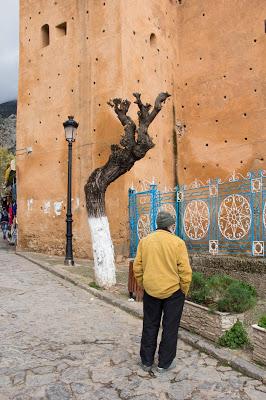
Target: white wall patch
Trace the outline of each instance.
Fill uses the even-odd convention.
[[[49,214],[50,212],[51,205],[50,201],[45,201],[43,207],[43,209],[44,213]]]
[[[27,202],[27,207],[28,211],[32,211],[33,203],[33,199],[28,199]]]
[[[62,211],[62,209],[63,201],[59,202],[54,202],[54,213],[58,216],[60,216]]]

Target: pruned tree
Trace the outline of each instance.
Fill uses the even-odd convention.
[[[150,125],[160,111],[165,100],[170,96],[168,93],[160,93],[157,97],[153,107],[149,104],[142,104],[140,93],[132,93],[135,98],[135,102],[138,106],[138,127],[129,115],[127,115],[130,105],[130,101],[117,98],[109,101],[108,105],[113,108],[119,120],[124,128],[124,133],[121,138],[120,145],[116,144],[111,144],[111,153],[108,160],[105,165],[94,170],[90,176],[84,188],[85,192],[89,226],[91,234],[93,248],[95,279],[97,284],[102,287],[110,287],[116,283],[114,256],[113,246],[110,233],[109,224],[106,214],[105,207],[105,195],[107,187],[114,181],[132,168],[135,162],[143,158],[150,149],[154,147],[154,143],[148,133],[148,129]]]

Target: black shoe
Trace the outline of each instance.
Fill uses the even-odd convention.
[[[176,362],[174,359],[168,368],[163,368],[158,366],[157,368],[157,372],[161,373],[166,372],[170,370],[175,368],[176,366]]]
[[[141,362],[140,361],[140,365],[143,370],[143,371],[148,372],[150,372],[152,369],[152,365],[150,366],[148,366],[144,364]]]

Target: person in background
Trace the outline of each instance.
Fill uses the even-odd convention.
[[[186,246],[184,241],[174,234],[175,219],[169,212],[161,211],[157,217],[157,230],[142,239],[139,243],[133,266],[134,274],[138,284],[144,288],[143,307],[143,326],[140,351],[141,363],[142,368],[146,371],[150,371],[152,368],[157,345],[157,339],[162,316],[163,314],[162,325],[163,329],[158,354],[158,363],[157,372],[163,372],[175,367],[175,362],[178,331],[185,298],[188,292],[192,277],[192,271],[190,265]]]
[[[0,222],[3,234],[3,239],[6,240],[7,238],[8,226],[9,220],[9,216],[7,211],[4,207],[1,213],[1,217]]]

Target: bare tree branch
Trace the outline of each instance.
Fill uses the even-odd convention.
[[[141,93],[133,93],[139,109],[138,114],[138,128],[133,120],[127,114],[130,107],[130,101],[117,98],[109,101],[108,105],[113,108],[119,120],[124,128],[124,133],[121,138],[120,145],[116,144],[111,144],[111,153],[108,160],[105,165],[93,171],[88,180],[84,188],[86,197],[86,203],[89,216],[96,216],[105,215],[105,192],[110,183],[131,169],[136,161],[144,157],[148,150],[155,146],[148,132],[149,126],[160,111],[164,102],[170,95],[167,93],[160,93],[156,99],[152,111],[150,111],[152,106],[147,103],[144,105],[141,100]]]

